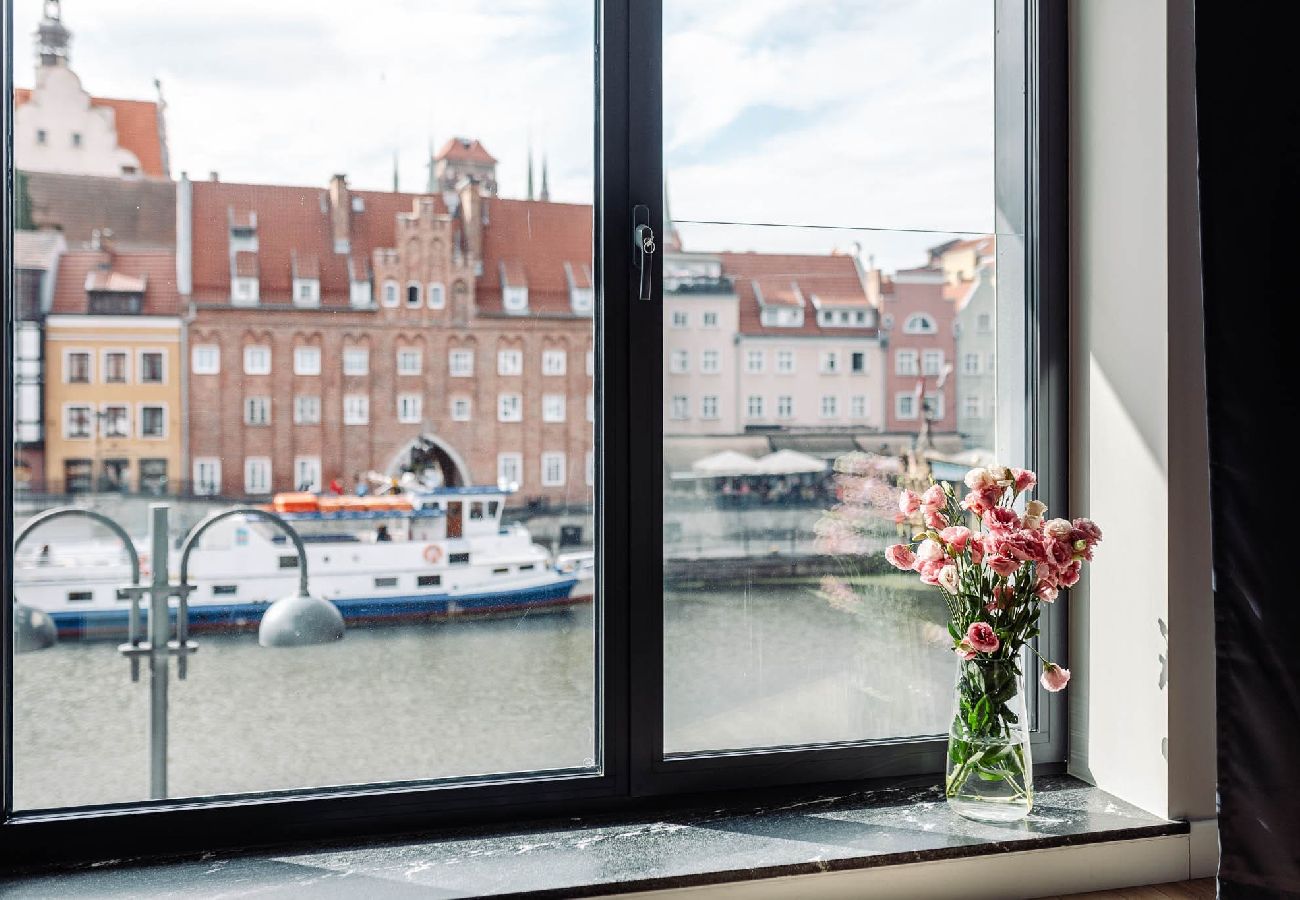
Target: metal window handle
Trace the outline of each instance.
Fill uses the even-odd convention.
[[[634,262],[640,272],[638,297],[642,300],[652,300],[651,279],[653,264],[652,258],[656,251],[655,235],[649,223],[649,208],[644,205],[636,205],[633,211],[633,226]]]

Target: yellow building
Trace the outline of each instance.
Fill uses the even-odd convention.
[[[94,250],[67,252],[61,260],[50,314],[45,323],[45,354],[46,482],[50,492],[120,491],[165,494],[178,491],[183,475],[182,324],[175,280],[174,254],[170,251],[128,252]]]

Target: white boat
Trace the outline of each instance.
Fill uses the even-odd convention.
[[[310,592],[333,602],[349,624],[375,624],[469,616],[490,616],[567,606],[592,600],[595,564],[591,552],[567,554],[558,561],[533,540],[523,524],[501,525],[506,491],[485,487],[464,487],[381,498],[314,498],[310,495],[282,495],[276,498],[276,514],[289,522],[305,542]],[[255,628],[269,603],[297,591],[299,560],[294,546],[275,525],[255,516],[234,516],[207,530],[189,560],[189,627],[192,632]],[[50,614],[62,638],[116,638],[126,633],[129,603],[118,591],[130,583],[129,568],[121,548],[106,544],[59,545],[58,552],[27,551],[15,560],[15,593],[20,602]],[[172,551],[172,582],[177,578],[178,552]],[[143,546],[137,546],[147,572],[149,562]]]

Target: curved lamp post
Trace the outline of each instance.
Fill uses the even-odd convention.
[[[293,544],[298,554],[299,583],[298,592],[273,601],[264,614],[259,627],[259,644],[268,647],[293,647],[333,642],[343,637],[345,628],[342,616],[335,605],[323,598],[309,594],[306,548],[297,532],[279,515],[254,507],[237,507],[210,515],[189,532],[181,547],[180,584],[184,592],[189,592],[188,568],[190,555],[205,532],[220,521],[235,516],[255,517],[271,523],[284,532]],[[188,625],[184,597],[182,592],[182,613],[178,620],[178,640],[184,642]]]

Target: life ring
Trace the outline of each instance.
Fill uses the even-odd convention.
[[[433,544],[428,544],[423,551],[423,558],[430,564],[437,564],[442,558],[443,552],[440,546]]]

